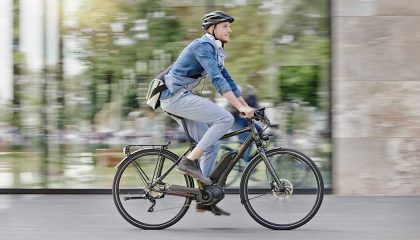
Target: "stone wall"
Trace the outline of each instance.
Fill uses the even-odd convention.
[[[334,153],[333,177],[335,194],[420,194],[420,0],[332,0],[332,33],[333,129]]]

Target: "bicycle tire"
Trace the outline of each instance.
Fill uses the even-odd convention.
[[[118,211],[125,220],[136,227],[147,230],[160,230],[171,226],[179,221],[186,213],[192,200],[191,197],[183,197],[175,196],[175,198],[185,198],[178,212],[175,208],[176,213],[173,217],[171,216],[168,220],[161,223],[148,223],[138,219],[141,216],[135,211],[131,212],[129,208],[123,204],[124,197],[120,195],[128,191],[133,191],[133,196],[140,191],[146,192],[146,189],[141,189],[136,186],[125,189],[120,185],[122,180],[121,179],[125,172],[128,171],[130,165],[135,164],[134,162],[149,158],[153,159],[161,156],[166,160],[170,160],[170,166],[178,159],[178,156],[170,151],[161,149],[144,149],[132,153],[130,157],[126,157],[121,163],[118,168],[114,178],[112,192],[114,203]],[[185,182],[185,186],[190,187],[194,187],[194,183],[192,178],[188,176],[176,173],[181,182]],[[159,201],[169,196],[161,195],[164,197],[154,200]],[[143,199],[141,200],[151,201],[147,199]],[[144,214],[149,214],[149,212],[145,212]],[[131,192],[127,195],[130,196]]]
[[[287,175],[288,171],[284,171],[280,172],[281,169],[274,169],[281,180],[282,184],[286,186],[287,191],[281,192],[276,190],[274,181],[267,176],[268,183],[263,187],[258,188],[252,185],[250,181],[252,174],[263,176],[263,171],[257,172],[262,168],[266,174],[269,173],[265,168],[265,163],[260,155],[253,158],[245,170],[241,180],[240,191],[241,201],[250,216],[257,222],[265,227],[276,230],[289,230],[297,228],[305,224],[313,218],[319,209],[322,203],[324,192],[323,180],[320,171],[314,162],[308,157],[302,153],[291,149],[277,148],[265,152],[271,163],[276,160],[285,161],[291,159],[295,161],[299,160],[307,166],[313,179],[308,179],[307,185],[308,189],[301,187],[301,189],[293,189],[293,176],[287,179],[281,177]],[[274,200],[268,200],[262,197],[274,195]],[[278,205],[273,209],[274,203]],[[255,197],[253,192],[258,192]],[[300,212],[301,205],[304,209]],[[289,165],[293,168],[293,163]]]

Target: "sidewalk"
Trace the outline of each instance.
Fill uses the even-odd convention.
[[[233,214],[229,217],[217,217],[207,213],[196,213],[193,208],[176,224],[168,229],[157,231],[147,231],[135,228],[124,220],[117,211],[113,203],[111,195],[55,195],[0,195],[0,240],[41,240],[52,239],[56,240],[67,239],[71,240],[88,239],[92,240],[141,239],[252,239],[260,240],[273,239],[291,239],[295,240],[306,239],[331,239],[338,240],[373,239],[384,240],[388,239],[409,240],[420,239],[420,196],[341,196],[327,195],[319,212],[309,223],[300,228],[289,231],[275,231],[264,228],[255,222],[246,212],[239,200],[239,195],[228,195],[219,205]]]

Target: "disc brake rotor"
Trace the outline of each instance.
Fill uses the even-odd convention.
[[[290,197],[293,193],[293,186],[291,182],[289,180],[285,179],[280,179],[280,183],[283,185],[284,189],[283,191],[280,190],[278,186],[277,187],[275,182],[273,182],[272,192],[274,196],[282,199],[286,199]]]

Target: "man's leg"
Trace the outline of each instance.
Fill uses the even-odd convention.
[[[200,159],[200,165],[202,172],[204,176],[210,176],[211,173],[215,166],[216,160],[217,155],[220,148],[220,144],[221,143],[217,142],[216,143],[206,149]],[[200,140],[204,135],[208,129],[209,128],[207,124],[185,119],[186,125],[191,137],[197,142],[201,141]]]
[[[211,183],[207,177],[213,169],[215,164],[215,158],[217,155],[218,148],[217,140],[229,130],[233,123],[233,116],[228,112],[209,100],[198,96],[193,95],[186,91],[183,95],[176,100],[163,105],[163,110],[173,114],[184,118],[191,136],[198,142],[196,148],[188,155],[188,159],[186,158],[182,160],[178,168],[185,173],[186,173],[203,180],[205,184]],[[203,156],[201,163],[204,177],[201,176],[193,167],[194,165],[184,160],[196,160]]]
[[[168,112],[192,121],[189,123],[192,127],[197,128],[201,131],[205,128],[204,125],[199,125],[195,123],[203,123],[207,124],[207,129],[198,142],[198,147],[204,151],[206,151],[209,147],[213,145],[226,133],[227,133],[232,126],[234,120],[231,114],[206,98],[200,97],[190,93],[184,95],[175,101],[167,105],[164,110]],[[202,131],[198,134],[201,135]]]

